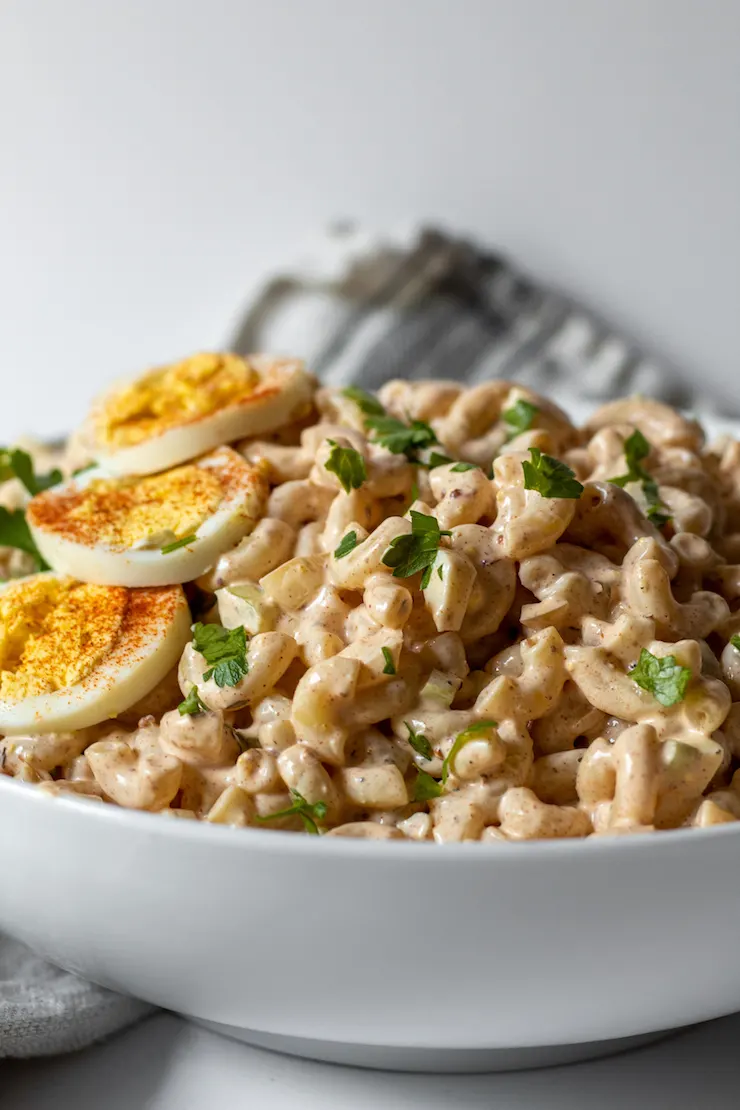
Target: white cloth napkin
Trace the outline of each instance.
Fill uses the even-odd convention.
[[[301,261],[276,273],[257,293],[232,341],[232,348],[243,353],[259,351],[300,355],[325,382],[338,385],[353,379],[372,389],[391,377],[449,377],[475,382],[492,377],[513,378],[546,392],[578,412],[585,403],[633,392],[651,394],[685,406],[692,402],[688,390],[593,316],[558,293],[529,280],[499,256],[434,229],[414,229],[383,239],[342,227],[321,240]],[[35,1056],[75,1050],[131,1024],[152,1009],[146,1005],[100,988],[54,968],[11,939],[0,937],[0,1056]]]
[[[148,1005],[93,985],[71,974],[61,971],[35,955],[24,945],[0,935],[0,1057],[25,1057],[60,1053],[82,1048],[132,1023],[152,1010]]]

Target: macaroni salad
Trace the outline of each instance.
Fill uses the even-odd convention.
[[[7,580],[0,606],[0,771],[48,792],[217,824],[376,839],[516,841],[709,826],[740,819],[740,477],[740,443],[728,438],[707,447],[700,424],[659,402],[638,396],[606,404],[581,428],[549,400],[508,381],[465,387],[452,381],[390,381],[377,393],[321,388],[298,363],[198,355],[134,383],[99,402],[92,418],[61,454],[21,447],[3,452],[0,494],[0,572]],[[125,653],[128,605],[140,609],[137,644]],[[105,636],[92,633],[105,617]]]

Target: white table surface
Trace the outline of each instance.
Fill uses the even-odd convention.
[[[103,1045],[71,1056],[31,1062],[6,1062],[0,1066],[0,1107],[6,1110],[259,1110],[416,1110],[468,1110],[696,1110],[728,1110],[737,1105],[740,1088],[740,1014],[698,1027],[629,1054],[569,1067],[485,1076],[427,1076],[374,1072],[303,1061],[251,1048],[209,1033],[170,1015],[159,1014]]]

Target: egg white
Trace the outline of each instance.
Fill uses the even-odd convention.
[[[171,468],[207,452],[219,445],[234,442],[243,438],[270,433],[293,419],[309,401],[315,388],[315,381],[299,361],[281,361],[261,356],[249,360],[262,376],[253,396],[238,404],[228,405],[207,416],[169,428],[138,444],[116,448],[98,442],[95,435],[95,410],[82,432],[82,441],[92,457],[112,475],[145,475]],[[102,406],[110,396],[121,389],[120,383],[99,400],[98,406]],[[260,392],[272,389],[278,390],[261,396]]]
[[[154,538],[153,546],[123,547],[101,542],[90,545],[73,540],[35,523],[32,500],[27,513],[28,525],[39,551],[48,564],[57,572],[91,584],[148,587],[185,583],[199,577],[226,551],[234,546],[253,529],[264,510],[268,485],[256,469],[230,448],[223,447],[198,460],[195,465],[211,468],[227,467],[233,471],[235,463],[244,468],[244,482],[226,493],[218,508],[198,528],[192,543],[167,553],[161,551],[174,537]],[[39,496],[49,498],[67,493],[74,488],[82,489],[97,478],[117,477],[100,468],[94,468]]]
[[[0,698],[0,733],[5,735],[34,734],[75,730],[95,725],[124,711],[155,688],[177,663],[190,636],[190,611],[183,590],[179,586],[153,592],[146,623],[119,637],[106,657],[79,683],[54,692],[16,700]],[[17,584],[17,580],[0,586],[1,593]],[[61,577],[47,571],[41,578]]]

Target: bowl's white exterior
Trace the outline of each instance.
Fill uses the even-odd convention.
[[[310,1038],[313,1042],[441,1051],[563,1045],[631,1037],[712,1018],[740,1008],[740,825],[642,836],[508,845],[433,846],[401,842],[368,842],[216,827],[126,811],[90,802],[54,798],[0,776],[0,926],[68,970],[198,1019],[281,1038]]]

